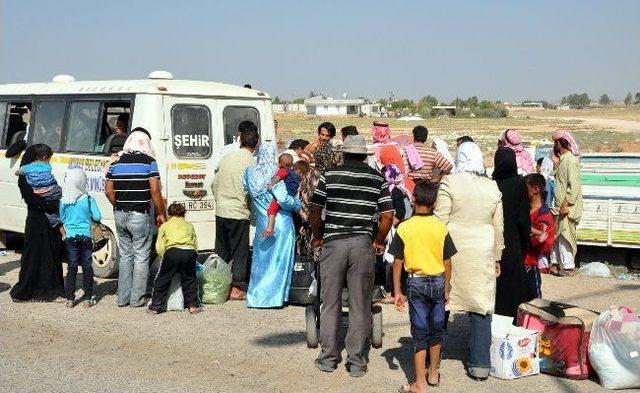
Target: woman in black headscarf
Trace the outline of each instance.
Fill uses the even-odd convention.
[[[525,251],[529,243],[530,227],[529,205],[526,184],[522,176],[518,175],[515,152],[511,149],[505,147],[501,147],[495,152],[493,178],[497,183],[499,189],[502,194],[502,201],[504,221],[504,242],[505,246],[500,263],[501,267],[501,273],[497,280],[497,287],[495,313],[501,315],[516,317],[519,304],[532,300],[535,296],[527,278],[524,262]]]
[[[49,221],[44,213],[57,213],[59,209],[59,201],[49,201],[36,195],[27,182],[25,176],[21,175],[18,179],[18,185],[21,195],[27,206],[27,216],[25,226],[25,241],[22,253],[20,270],[18,283],[11,288],[10,295],[14,301],[52,301],[64,297],[63,271],[61,261],[62,254],[64,250],[60,232],[57,228],[52,228]],[[28,164],[36,160],[36,150],[44,145],[36,144],[28,148],[23,155],[20,166]]]

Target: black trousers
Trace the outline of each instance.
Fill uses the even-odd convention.
[[[216,239],[215,252],[226,262],[231,263],[231,267],[233,275],[233,285],[238,287],[243,290],[247,290],[249,279],[251,262],[249,258],[249,243],[250,221],[225,218],[216,216]]]
[[[196,276],[196,263],[197,253],[193,250],[174,248],[169,248],[165,253],[157,276],[154,282],[152,300],[150,309],[156,311],[162,311],[166,309],[166,304],[169,290],[172,278],[176,273],[180,273],[181,277],[183,294],[186,307],[198,307],[198,282]]]

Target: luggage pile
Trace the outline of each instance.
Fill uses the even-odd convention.
[[[507,329],[499,338],[494,333],[492,348],[492,375],[505,379],[511,379],[536,374],[536,366],[539,362],[539,372],[572,379],[581,380],[597,376],[604,387],[610,389],[640,388],[640,316],[627,307],[614,307],[599,314],[573,305],[541,299],[535,299],[531,302],[520,304],[516,325],[524,330]],[[537,349],[528,355],[523,340],[528,332],[537,332]],[[521,349],[520,354],[516,356],[516,349]],[[513,367],[508,366],[513,361]]]

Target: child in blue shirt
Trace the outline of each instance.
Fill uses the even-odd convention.
[[[60,217],[66,231],[66,247],[68,259],[68,270],[65,283],[66,303],[67,308],[73,308],[75,303],[76,277],[79,265],[82,266],[84,295],[83,304],[86,309],[96,304],[92,296],[93,282],[92,254],[93,250],[91,227],[93,221],[99,222],[101,218],[101,213],[95,200],[88,195],[86,188],[87,178],[83,168],[73,168],[67,172],[62,193],[60,208]]]

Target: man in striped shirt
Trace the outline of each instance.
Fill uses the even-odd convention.
[[[135,128],[129,136],[123,153],[118,160],[111,164],[106,175],[105,194],[114,207],[114,215],[118,240],[119,262],[118,290],[117,303],[120,307],[128,306],[137,307],[145,306],[150,254],[153,240],[152,220],[160,225],[166,221],[165,210],[160,188],[160,178],[157,163],[151,155],[150,139],[146,130],[141,128]],[[155,207],[156,217],[152,217],[152,201]],[[135,150],[130,146],[135,146]]]
[[[439,182],[441,178],[452,170],[453,166],[446,158],[432,147],[427,146],[428,129],[423,126],[416,126],[413,130],[414,146],[416,151],[420,157],[423,165],[419,168],[414,168],[415,164],[408,160],[408,176],[415,181],[421,179],[433,182]]]
[[[340,150],[344,155],[344,164],[324,172],[320,179],[311,201],[311,213],[310,217],[315,247],[323,246],[319,264],[323,305],[320,317],[320,341],[322,350],[315,362],[317,369],[331,373],[341,361],[340,346],[338,340],[341,327],[342,291],[345,281],[349,290],[349,327],[345,342],[348,355],[347,366],[352,377],[365,375],[367,368],[366,347],[371,327],[371,302],[374,279],[375,254],[384,252],[385,239],[393,221],[393,204],[384,178],[378,171],[368,166],[365,162],[368,152],[365,139],[360,135],[347,136]],[[379,214],[378,231],[374,234],[374,218]],[[324,234],[322,230],[321,215],[323,207],[325,211]]]

